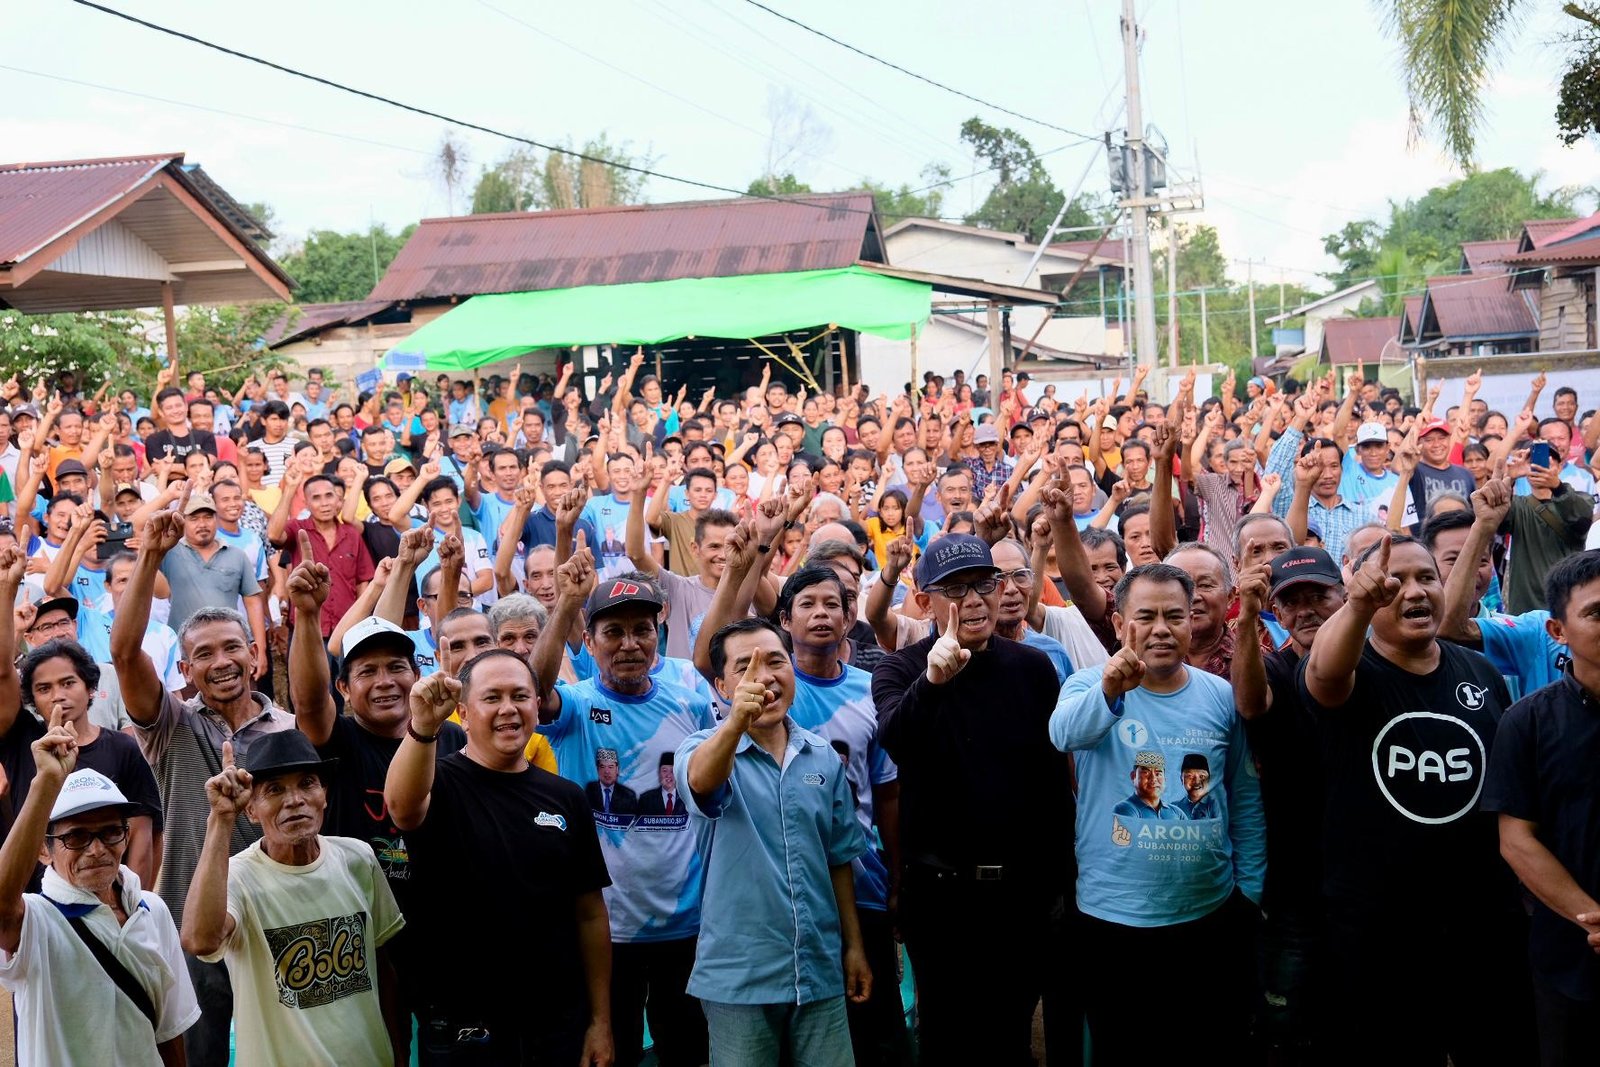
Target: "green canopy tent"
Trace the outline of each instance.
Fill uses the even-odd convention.
[[[839,269],[579,287],[557,290],[475,296],[416,331],[385,354],[386,366],[394,356],[423,357],[428,372],[468,371],[537,349],[601,344],[648,345],[691,337],[753,338],[828,325],[903,340],[930,315],[931,284],[885,276],[858,265]]]

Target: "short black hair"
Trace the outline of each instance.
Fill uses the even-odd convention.
[[[32,704],[32,683],[37,669],[47,661],[58,658],[65,658],[71,661],[75,672],[89,690],[95,690],[102,674],[100,668],[88,652],[75,640],[57,637],[31,650],[25,659],[20,671],[20,681],[23,703]]]
[[[381,434],[389,432],[381,423],[373,423],[362,429],[361,434],[363,440],[377,436]]]
[[[448,490],[460,498],[460,492],[453,477],[446,475],[439,475],[427,482],[421,491],[420,498],[425,505],[431,502],[432,497],[437,491]]]
[[[1351,563],[1352,569],[1358,569],[1373,555],[1384,542],[1381,537],[1361,552]],[[1389,538],[1392,553],[1392,547],[1408,544],[1417,544],[1427,549],[1427,544],[1418,538],[1405,534],[1391,532]]]
[[[1556,389],[1552,397],[1557,398],[1567,395],[1571,395],[1576,401],[1577,397],[1577,392],[1573,387],[1567,386],[1561,386]]]
[[[531,666],[526,658],[509,649],[493,648],[481,652],[470,659],[456,672],[461,689],[461,696],[464,703],[470,693],[472,677],[480,666],[495,658],[507,658],[517,663],[529,672],[531,684],[535,691],[539,689],[538,681]]]
[[[169,398],[175,396],[181,399],[185,398],[184,392],[180,389],[173,387],[169,387],[160,391],[155,398],[155,405],[158,409],[164,401]]]
[[[1564,622],[1573,591],[1579,587],[1600,578],[1600,550],[1589,550],[1566,556],[1549,571],[1545,583],[1547,607],[1553,617]],[[24,692],[28,691],[25,683]]]
[[[1117,613],[1124,613],[1131,588],[1135,582],[1142,580],[1153,583],[1177,583],[1183,588],[1186,603],[1191,602],[1194,594],[1194,582],[1187,572],[1176,566],[1166,563],[1153,563],[1137,567],[1125,574],[1115,585],[1113,594]]]
[[[725,527],[732,528],[737,527],[740,523],[739,517],[730,511],[713,507],[709,509],[696,520],[694,526],[694,541],[697,545],[703,541],[705,530],[709,527]]]
[[[1080,532],[1080,539],[1086,552],[1108,544],[1114,545],[1118,566],[1126,569],[1127,559],[1124,542],[1120,535],[1112,531],[1090,526]]]
[[[263,419],[274,416],[278,416],[287,420],[290,416],[290,410],[287,404],[280,400],[270,400],[263,405],[261,413]]]
[[[695,467],[685,473],[683,483],[686,489],[695,478],[710,480],[715,488],[717,481],[717,476],[712,469],[705,467]]]
[[[1475,522],[1473,512],[1466,510],[1454,510],[1432,514],[1424,523],[1421,533],[1421,542],[1431,551],[1435,549],[1438,537],[1445,531],[1470,528]]]
[[[727,664],[726,642],[731,638],[742,634],[766,631],[776,634],[787,652],[791,646],[787,634],[768,618],[744,618],[728,624],[719,629],[711,638],[708,653],[713,675],[717,677],[722,677]]]
[[[781,627],[784,617],[790,615],[794,599],[806,589],[814,585],[831,582],[838,587],[841,601],[848,609],[852,597],[837,573],[832,567],[818,563],[808,563],[793,574],[785,581],[777,601],[773,617]],[[846,621],[853,622],[853,618]]]

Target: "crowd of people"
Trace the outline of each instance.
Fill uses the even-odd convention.
[[[313,370],[297,391],[279,370],[230,392],[166,366],[153,394],[83,395],[72,377],[0,386],[0,634],[0,983],[14,993],[21,1064],[548,1064],[777,1065],[1032,1065],[1039,1017],[1049,1064],[1120,1066],[1167,1055],[1225,1064],[1571,1065],[1600,1051],[1600,525],[1594,525],[1600,420],[1563,386],[1542,418],[1543,373],[1510,417],[1479,401],[1480,374],[1447,411],[1424,381],[1420,406],[1357,373],[1307,382],[1227,379],[1201,398],[1193,369],[1149,393],[1144,366],[1097,397],[1015,376],[932,375],[892,398],[849,387],[807,393],[753,361],[694,398],[647,373],[642,352],[592,378],[523,374],[474,382],[410,378],[353,398]],[[908,1027],[900,943],[916,990]]]

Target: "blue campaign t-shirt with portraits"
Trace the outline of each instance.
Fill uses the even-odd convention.
[[[875,841],[873,787],[897,780],[898,768],[879,745],[876,707],[871,694],[871,673],[845,664],[841,674],[833,679],[816,678],[795,667],[795,693],[789,714],[798,725],[824,738],[839,756],[856,805],[856,815],[869,842]],[[853,862],[856,904],[864,909],[886,911],[890,874],[877,848],[870,848]]]
[[[1260,785],[1228,682],[1190,667],[1184,687],[1167,694],[1136,688],[1109,704],[1102,689],[1103,665],[1075,671],[1062,688],[1048,731],[1058,750],[1074,752],[1078,783],[1076,838],[1079,908],[1098,919],[1138,927],[1166,926],[1204,917],[1225,902],[1236,887],[1255,902],[1262,898],[1266,862],[1265,821]]]
[[[1512,616],[1496,612],[1480,614],[1477,618],[1484,655],[1507,682],[1510,698],[1515,701],[1559,680],[1570,657],[1567,648],[1548,634],[1545,624],[1551,616],[1548,611],[1539,609]]]
[[[703,869],[674,766],[676,748],[693,733],[716,726],[709,702],[700,694],[673,681],[675,669],[653,674],[650,691],[636,696],[614,692],[593,677],[573,685],[557,683],[562,710],[554,721],[538,727],[552,745],[560,774],[582,787],[590,804],[612,885],[603,890],[614,942],[652,942],[694,937],[699,928]]]

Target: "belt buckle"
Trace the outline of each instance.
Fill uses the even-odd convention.
[[[974,880],[979,881],[1002,881],[1003,867],[996,865],[979,865],[974,868]]]

